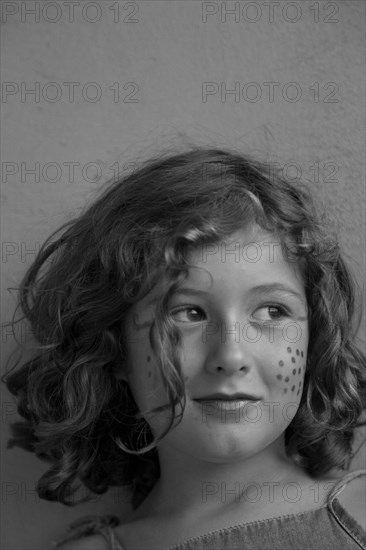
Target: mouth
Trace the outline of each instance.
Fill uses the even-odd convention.
[[[226,401],[224,402],[231,401],[258,401],[262,399],[258,396],[242,393],[229,394],[221,393],[216,393],[200,397],[193,399],[196,401]]]
[[[208,412],[212,414],[216,412],[220,413],[226,411],[234,411],[242,409],[251,404],[254,404],[262,400],[260,397],[242,393],[232,394],[227,394],[218,393],[194,399],[194,400]]]

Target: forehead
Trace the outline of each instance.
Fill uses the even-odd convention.
[[[261,284],[265,285],[284,282],[290,283],[304,295],[304,283],[299,263],[287,257],[279,236],[268,232],[256,227],[250,227],[233,234],[221,241],[210,244],[202,244],[193,251],[189,258],[189,262],[192,267],[189,271],[188,281],[195,286],[209,286],[220,290],[224,287],[239,288],[248,288]]]
[[[207,263],[209,258],[215,259],[219,258],[221,262],[225,262],[231,256],[234,261],[238,262],[238,257],[242,261],[246,260],[250,263],[255,263],[264,256],[263,252],[266,247],[278,248],[282,245],[280,238],[272,233],[265,231],[259,227],[251,225],[249,228],[243,229],[223,238],[221,241],[217,241],[213,243],[202,243],[195,248],[191,253],[189,259],[190,263]]]

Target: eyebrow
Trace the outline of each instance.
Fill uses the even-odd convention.
[[[196,296],[203,295],[207,295],[211,293],[201,290],[194,289],[188,288],[178,288],[175,293],[175,294],[192,295]]]
[[[276,291],[276,290],[288,293],[293,295],[299,299],[303,302],[305,298],[301,294],[294,289],[288,286],[281,283],[273,283],[269,284],[258,285],[252,288],[248,291],[251,293],[258,294],[262,294],[267,293],[271,291]],[[178,288],[175,294],[192,295],[196,296],[203,295],[207,295],[211,293],[201,290],[186,288]]]
[[[195,296],[208,295],[211,293],[201,290],[194,289],[188,288],[178,288],[174,293],[174,295],[190,295]],[[159,297],[153,297],[148,303],[148,305],[151,305],[155,303],[159,300]]]
[[[271,283],[273,284],[269,284],[259,285],[253,288],[249,291],[256,293],[256,294],[265,293],[273,290],[277,290],[291,294],[303,301],[303,295],[298,292],[294,289],[286,285],[284,285],[280,283]]]
[[[301,301],[303,305],[305,305],[304,298],[301,294],[294,289],[288,286],[281,283],[272,283],[268,284],[258,285],[250,289],[249,292],[257,295],[269,293],[269,292],[278,290],[293,295]],[[181,287],[176,290],[175,295],[207,296],[211,293],[205,291],[192,288],[187,288]],[[158,301],[157,296],[148,302],[148,305],[152,305]]]

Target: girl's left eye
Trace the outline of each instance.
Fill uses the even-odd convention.
[[[189,306],[185,306],[172,311],[171,315],[173,319],[179,322],[190,322],[192,323],[197,322],[201,322],[206,319],[206,316],[202,309],[198,307]]]
[[[289,313],[287,309],[280,305],[276,304],[268,304],[270,305],[263,306],[257,309],[256,312],[261,312],[259,311],[267,312],[267,315],[263,314],[258,315],[260,321],[269,321],[267,320],[273,321],[280,320],[284,317],[288,317]]]

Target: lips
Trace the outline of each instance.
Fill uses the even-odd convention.
[[[242,393],[235,393],[231,394],[225,393],[214,393],[194,399],[195,404],[202,409],[202,412],[206,422],[208,417],[218,418],[226,423],[228,414],[235,413],[235,422],[238,421],[237,415],[244,414],[244,416],[248,406],[255,405],[261,400],[261,398],[252,394]]]
[[[261,398],[258,396],[239,392],[241,393],[228,394],[224,393],[216,393],[207,395],[193,399],[196,401],[259,401]]]

